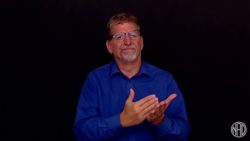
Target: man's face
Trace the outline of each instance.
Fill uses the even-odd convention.
[[[141,56],[141,51],[143,48],[143,39],[139,32],[139,28],[135,23],[127,22],[129,23],[125,23],[113,25],[111,26],[111,30],[112,36],[111,40],[106,42],[106,46],[109,52],[110,53],[114,55],[115,60],[121,61],[124,62],[132,62],[138,60]]]

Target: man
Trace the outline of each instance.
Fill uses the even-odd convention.
[[[183,97],[172,75],[168,72],[142,61],[141,56],[141,52],[143,48],[143,38],[140,34],[140,27],[135,16],[124,13],[120,13],[111,17],[107,25],[109,32],[109,37],[106,42],[107,51],[114,56],[114,62],[108,64],[96,69],[89,74],[82,89],[79,100],[74,128],[75,135],[79,141],[85,141],[94,140],[101,141],[105,140],[109,141],[113,140],[118,141],[157,141],[155,140],[180,141],[187,140],[189,133],[189,124],[187,118],[184,101]]]

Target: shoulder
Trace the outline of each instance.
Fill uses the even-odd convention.
[[[113,63],[110,63],[106,64],[102,66],[96,68],[91,71],[88,75],[88,77],[95,77],[93,76],[97,77],[104,76],[108,76],[110,73],[110,71],[112,67]]]
[[[113,63],[110,63],[106,64],[97,68],[92,71],[92,72],[97,73],[110,71],[111,67],[112,67]]]
[[[174,75],[170,72],[157,66],[153,65],[149,63],[145,63],[143,64],[148,73],[149,73],[155,77],[157,76],[162,77],[172,78],[173,76]]]

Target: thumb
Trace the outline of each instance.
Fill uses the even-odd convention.
[[[176,96],[176,93],[174,93],[170,95],[165,101],[166,104],[169,104],[172,100],[176,98],[177,94]]]
[[[131,87],[129,96],[127,100],[131,102],[133,102],[133,101],[135,94],[134,90],[133,90]]]

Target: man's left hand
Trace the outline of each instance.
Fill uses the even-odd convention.
[[[165,111],[170,103],[171,103],[173,99],[175,99],[177,95],[175,94],[177,93],[174,93],[172,94],[167,98],[159,103],[158,106],[149,113],[146,119],[148,120],[146,121],[148,121],[155,125],[159,125],[163,120],[165,116]]]

